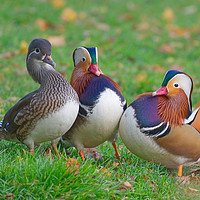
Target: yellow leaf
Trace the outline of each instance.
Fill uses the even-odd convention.
[[[165,8],[164,12],[163,13],[163,18],[168,22],[172,22],[172,21],[174,18],[174,13],[172,9],[170,8]]]
[[[21,41],[20,46],[20,53],[22,53],[27,54],[28,48],[28,43],[25,41]]]
[[[66,22],[72,22],[76,21],[77,17],[77,13],[71,8],[65,8],[62,13],[61,15],[61,19]]]
[[[52,0],[51,3],[53,6],[54,7],[59,8],[64,6],[65,5],[65,1],[63,0]]]

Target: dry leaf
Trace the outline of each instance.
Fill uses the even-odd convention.
[[[117,167],[119,164],[119,162],[113,162],[113,166]]]
[[[43,31],[47,30],[48,26],[49,28],[49,24],[46,20],[39,18],[38,18],[35,22],[36,27]]]
[[[21,41],[20,46],[20,53],[27,54],[28,50],[28,43],[25,41]]]
[[[188,187],[190,188],[184,188],[185,193],[189,193],[187,194],[193,193],[197,193],[199,190],[192,188]]]
[[[64,6],[65,4],[65,0],[52,0],[51,3],[53,6],[53,7],[60,8]]]
[[[79,12],[78,17],[78,18],[82,20],[86,19],[87,15],[87,13],[83,12]]]
[[[174,18],[174,13],[172,9],[170,8],[165,8],[164,12],[163,13],[163,17],[166,21],[170,23],[170,21],[171,23]]]
[[[132,21],[133,20],[133,16],[129,14],[123,13],[125,14],[123,14],[119,17],[124,21]]]
[[[67,173],[69,171],[75,171],[75,174],[80,173],[80,167],[79,163],[76,159],[72,158],[68,158],[70,159],[66,159],[66,165],[67,171],[66,169]]]
[[[66,38],[62,35],[58,36],[49,36],[48,39],[53,46],[64,46],[66,44],[65,39]]]
[[[76,21],[77,17],[77,13],[71,8],[66,8],[62,11],[61,18],[64,22],[72,22]]]
[[[200,173],[200,168],[194,168],[196,169],[192,169],[189,171],[194,172]],[[200,104],[200,101],[199,102]]]
[[[97,29],[104,31],[109,31],[110,30],[110,26],[108,24],[102,23],[98,23],[96,26]]]
[[[124,190],[131,189],[132,185],[130,182],[127,181],[125,182],[120,185],[121,187],[117,189],[120,190]]]
[[[162,52],[170,54],[168,53],[174,53],[175,51],[173,46],[171,45],[173,44],[165,43],[167,44],[163,44],[163,45],[159,47],[159,51]]]
[[[111,173],[105,168],[103,168],[100,170],[97,169],[98,174],[99,173],[103,173],[101,172],[105,173],[106,176],[111,176]]]
[[[183,67],[177,64],[178,65],[174,65],[169,68],[172,70],[184,71]]]
[[[13,52],[7,52],[0,54],[0,59],[5,58],[11,58],[15,55],[14,54]]]
[[[140,82],[144,81],[147,77],[147,75],[145,74],[140,74],[136,76],[135,79],[139,82]]]
[[[190,33],[188,29],[184,28],[180,28],[176,27],[177,28],[173,27],[175,28],[171,28],[169,34],[170,32],[170,36],[172,37],[179,36],[187,38],[190,37]]]
[[[160,73],[165,73],[166,71],[166,69],[162,66],[155,64],[153,66],[153,70]]]
[[[143,23],[138,24],[133,27],[133,29],[144,31],[151,29],[150,28],[150,24],[146,22],[141,22]]]
[[[100,154],[97,148],[95,147],[93,148],[84,148],[83,150],[85,157],[88,157],[89,156],[95,159],[102,159],[103,154],[102,156],[101,152]]]
[[[6,199],[5,200],[15,199],[13,198],[15,197],[13,193],[9,193],[6,195]]]

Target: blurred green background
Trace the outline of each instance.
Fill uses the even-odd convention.
[[[27,93],[38,87],[27,74],[25,66],[25,55],[27,47],[31,40],[37,37],[49,39],[53,44],[52,56],[57,64],[57,68],[69,81],[73,68],[72,53],[75,48],[79,46],[97,46],[99,54],[99,66],[104,73],[112,78],[119,84],[126,99],[130,104],[135,96],[142,93],[155,90],[161,85],[163,77],[166,71],[170,69],[175,69],[183,71],[191,75],[194,81],[194,86],[193,101],[195,105],[198,100],[200,88],[199,69],[200,60],[199,55],[200,11],[200,1],[196,0],[187,1],[187,0],[176,1],[170,0],[166,1],[150,0],[127,0],[123,1],[111,0],[107,1],[103,0],[84,0],[80,1],[76,0],[71,1],[59,0],[32,0],[26,1],[20,0],[16,1],[8,0],[1,3],[0,14],[0,97],[0,111],[3,115],[11,105]]]

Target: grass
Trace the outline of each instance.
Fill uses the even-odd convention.
[[[56,8],[50,0],[13,1],[9,0],[1,4],[0,13],[0,98],[0,110],[1,116],[23,96],[39,86],[28,76],[25,66],[25,55],[22,50],[23,41],[29,43],[33,38],[40,37],[47,39],[51,36],[64,36],[65,44],[60,46],[53,45],[52,56],[57,65],[57,70],[63,73],[69,81],[73,69],[72,52],[77,46],[97,46],[99,53],[99,66],[104,73],[112,78],[120,85],[123,94],[129,105],[133,100],[135,96],[144,92],[154,91],[160,87],[165,72],[170,69],[179,69],[189,74],[194,79],[194,89],[192,97],[194,107],[199,99],[200,86],[199,69],[199,36],[200,28],[199,15],[200,5],[197,0],[186,1],[188,0],[176,1],[171,0],[163,1],[150,0],[100,1],[82,0],[66,1],[62,7]],[[0,141],[0,199],[6,199],[7,194],[13,193],[13,199],[145,199],[198,199],[199,191],[193,193],[187,188],[195,188],[199,190],[198,184],[181,185],[176,179],[175,172],[171,173],[163,167],[142,160],[129,153],[119,138],[118,143],[121,147],[120,153],[123,158],[119,161],[115,160],[113,147],[108,143],[103,144],[98,147],[99,152],[103,154],[102,159],[96,161],[89,157],[84,163],[80,159],[76,150],[70,148],[70,157],[77,158],[80,165],[78,173],[66,169],[65,151],[61,148],[62,156],[59,160],[57,157],[49,158],[42,156],[47,144],[43,144],[36,150],[37,152],[34,156],[30,156],[24,149],[24,145],[4,141]],[[75,21],[67,22],[63,21],[61,17],[64,8],[73,8],[77,15]],[[39,19],[43,19],[47,24],[47,29],[43,30],[35,23]],[[123,190],[121,184],[127,181],[131,183],[131,188]],[[167,9],[174,11],[163,18],[164,13]],[[184,168],[183,174],[188,176],[190,168]],[[108,169],[105,173],[102,169]],[[171,49],[167,50],[168,45]]]

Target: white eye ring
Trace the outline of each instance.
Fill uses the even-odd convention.
[[[40,49],[38,48],[36,48],[35,51],[35,53],[39,54],[40,53]]]
[[[178,88],[179,86],[179,84],[177,83],[175,83],[173,84],[175,88]]]
[[[84,63],[86,60],[86,58],[84,57],[81,59]]]

